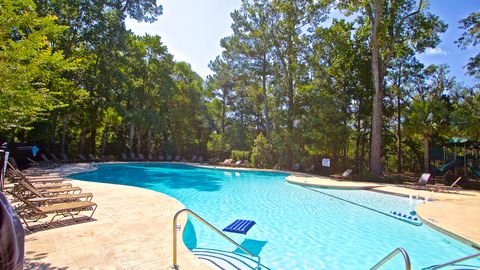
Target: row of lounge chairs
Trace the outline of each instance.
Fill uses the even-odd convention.
[[[49,164],[59,163],[76,162],[80,162],[103,161],[108,159],[102,158],[89,153],[86,158],[85,155],[81,154],[78,155],[78,159],[70,159],[67,154],[63,153],[59,154],[60,158],[54,153],[47,154],[39,154],[42,161],[38,162],[31,159],[27,158],[33,165],[37,165],[43,166]],[[173,159],[172,155],[168,154],[165,156],[161,154],[157,157],[150,153],[146,155],[139,153],[141,154],[129,153],[131,154],[121,153],[121,159],[125,161],[142,161],[146,160],[153,161],[188,161],[177,154]],[[193,156],[191,162],[197,162],[202,163],[204,161],[202,156]]]
[[[431,178],[431,174],[427,173],[423,173],[417,182],[403,182],[403,186],[407,188],[421,190],[425,190],[437,192],[446,192],[448,193],[453,192],[458,193],[462,188],[459,183],[463,177],[459,177],[450,185],[434,184],[430,184],[429,181]],[[348,169],[343,174],[339,175],[330,175],[330,178],[340,180],[344,179],[348,179],[352,172],[352,170]]]
[[[92,202],[93,194],[89,193],[83,192],[82,188],[74,186],[66,179],[56,175],[48,176],[30,176],[25,174],[9,161],[9,168],[7,172],[8,179],[12,186],[6,191],[16,199],[16,211],[28,229],[32,229],[29,223],[38,221],[43,218],[51,216],[50,221],[40,225],[46,227],[52,224],[56,217],[62,216],[63,217],[70,216],[76,223],[78,220],[78,215],[86,210],[91,212],[86,219],[91,219],[97,207],[96,203]]]
[[[122,160],[127,161],[146,161],[144,160],[153,161],[172,161],[183,162],[187,162],[187,158],[183,158],[179,155],[177,155],[173,158],[172,159],[172,155],[168,154],[164,156],[163,154],[157,155],[159,156],[155,156],[151,153],[147,154],[145,159],[145,155],[141,154],[129,153],[131,154],[122,153],[121,156]],[[196,155],[192,157],[191,162],[196,162],[201,163],[205,162],[203,156],[199,156],[197,157]]]
[[[101,159],[92,154],[88,154],[86,158],[85,155],[81,154],[78,155],[78,159],[70,159],[66,153],[61,153],[59,154],[61,158],[60,158],[55,154],[53,153],[49,153],[47,157],[47,154],[40,154],[41,161],[39,162],[27,157],[27,159],[32,165],[39,166],[47,166],[53,164],[65,163],[74,162],[86,162],[97,161],[101,160]]]
[[[458,184],[462,178],[463,177],[458,177],[451,185],[433,184],[429,184],[429,181],[431,177],[431,173],[423,173],[419,179],[418,182],[413,183],[407,182],[404,183],[404,187],[408,188],[419,189],[423,189],[436,192],[446,192],[448,193],[453,192],[458,193],[462,188]]]
[[[224,162],[220,163],[219,164],[219,165],[226,166],[233,166],[237,167],[242,166],[246,166],[247,164],[245,160],[239,160],[235,162],[234,162],[233,158],[229,158],[231,159],[225,159]]]
[[[155,157],[152,153],[146,155],[142,154],[128,153],[122,153],[120,158],[124,161],[170,161],[200,163],[216,164],[220,165],[229,166],[245,166],[247,161],[241,160],[235,161],[232,159],[227,159],[221,163],[219,158],[212,158],[208,160],[204,160],[203,156],[197,156],[195,155],[189,160],[179,155],[175,155],[174,159],[170,154],[165,155],[161,154]],[[71,159],[64,153],[59,154],[61,158],[59,158],[55,153],[49,153],[50,158],[45,154],[40,154],[42,161],[40,162],[35,161],[29,158],[27,158],[32,165],[43,167],[50,167],[59,164],[71,162],[82,162],[103,161],[104,159],[98,157],[92,154],[87,154],[88,158],[81,154],[78,155],[78,159]]]

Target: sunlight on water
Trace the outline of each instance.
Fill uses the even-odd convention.
[[[89,180],[99,182],[123,184],[147,188],[167,194],[180,200],[184,205],[197,213],[218,228],[222,229],[237,219],[248,219],[256,222],[247,235],[227,234],[262,258],[262,264],[271,269],[368,269],[396,247],[403,247],[408,251],[412,262],[412,269],[418,269],[445,262],[475,253],[475,250],[424,225],[416,226],[395,219],[388,215],[392,211],[410,213],[420,201],[368,191],[358,191],[310,188],[302,187],[284,182],[287,174],[249,171],[236,171],[200,168],[177,164],[136,163],[100,165],[97,171],[73,175],[74,179]],[[184,236],[184,242],[191,249],[200,248],[242,253],[231,244],[195,220],[189,219]],[[400,257],[388,262],[384,269],[399,269],[404,262]],[[463,267],[476,265],[480,265],[480,260],[473,260],[465,263]]]

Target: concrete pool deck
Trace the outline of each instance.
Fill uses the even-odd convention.
[[[84,192],[90,192],[94,194],[93,200],[98,206],[92,221],[74,223],[70,222],[65,226],[58,222],[58,227],[36,230],[26,236],[25,251],[25,269],[169,269],[172,264],[172,220],[176,212],[184,208],[178,200],[158,192],[135,187],[75,180],[71,180],[72,185],[81,187]],[[186,219],[186,215],[181,215],[178,222],[182,225],[182,232],[177,232],[178,236],[178,262],[182,269],[204,270],[210,268],[192,254],[184,245],[181,237]],[[64,166],[55,170],[59,175],[67,175],[74,172],[86,171],[90,169],[90,164],[75,164]]]
[[[136,187],[72,180],[73,185],[82,187],[85,192],[92,192],[94,196],[93,201],[99,205],[92,221],[65,226],[60,223],[58,227],[35,231],[26,236],[25,250],[26,252],[25,269],[170,269],[172,262],[172,220],[175,213],[185,207],[178,200],[158,192]],[[476,230],[480,221],[480,192],[472,191],[462,191],[458,194],[434,193],[403,188],[399,186],[345,181],[337,181],[324,177],[296,173],[286,178],[289,183],[308,185],[320,184],[333,186],[339,184],[343,187],[366,187],[372,190],[406,196],[411,195],[434,199],[435,201],[417,206],[418,214],[434,228],[446,231],[451,235],[469,244],[480,243],[480,231]],[[184,245],[181,236],[182,232],[178,232],[178,262],[181,269],[201,270],[211,268],[195,257]],[[91,170],[90,164],[68,164],[50,172],[64,176],[76,172]],[[186,216],[182,215],[179,223],[184,227]]]

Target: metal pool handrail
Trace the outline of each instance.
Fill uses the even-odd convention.
[[[261,270],[260,257],[261,256],[257,256],[252,253],[219,230],[208,222],[202,218],[190,209],[182,209],[176,213],[173,219],[173,264],[170,268],[177,270],[179,269],[179,265],[177,263],[177,232],[176,234],[177,226],[177,219],[179,215],[183,212],[187,212],[217,233],[224,238],[249,255],[257,258],[257,265],[256,270]]]
[[[464,261],[475,258],[480,256],[480,253],[476,253],[478,254],[475,254],[464,257],[439,265],[434,266],[426,269],[430,270],[439,269],[456,263]]]
[[[399,247],[395,249],[390,253],[386,256],[374,266],[369,270],[374,270],[378,269],[384,264],[388,261],[395,257],[398,253],[402,254],[405,264],[405,269],[407,270],[411,270],[411,266],[410,259],[406,250],[400,247]]]

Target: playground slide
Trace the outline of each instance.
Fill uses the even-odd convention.
[[[432,168],[431,172],[437,174],[443,174],[447,171],[452,169],[455,168],[456,164],[457,164],[456,159],[445,164],[439,168]]]
[[[473,174],[477,177],[480,177],[480,168],[475,168],[471,166],[469,166],[469,168]]]
[[[452,161],[443,165],[441,168],[441,170],[443,173],[451,169],[454,169],[456,165],[456,164],[457,163],[455,159],[454,161]]]

